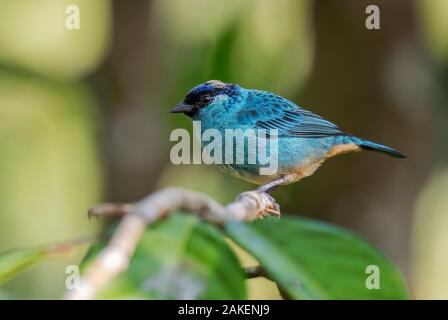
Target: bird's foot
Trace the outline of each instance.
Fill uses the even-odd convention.
[[[268,216],[270,215],[278,217],[280,217],[281,213],[280,210],[280,206],[275,199],[275,198],[266,192],[256,190],[258,192],[264,196],[269,200],[269,204],[262,215],[264,216]]]

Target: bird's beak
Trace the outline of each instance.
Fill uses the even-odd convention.
[[[192,111],[194,107],[190,105],[183,102],[179,103],[169,112],[172,113],[184,113]]]

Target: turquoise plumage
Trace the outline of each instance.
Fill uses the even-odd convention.
[[[352,151],[367,150],[378,151],[399,158],[405,158],[403,154],[392,148],[353,136],[340,130],[338,126],[280,96],[270,92],[252,89],[246,89],[238,85],[225,83],[216,80],[212,80],[195,87],[187,94],[183,101],[174,108],[171,112],[185,114],[196,121],[201,121],[202,132],[208,129],[216,129],[224,134],[225,129],[262,129],[267,130],[276,129],[278,133],[278,170],[272,175],[259,175],[259,169],[261,164],[258,160],[253,164],[233,164],[222,165],[223,169],[234,176],[259,184],[263,184],[262,191],[266,191],[280,184],[292,183],[312,174],[326,159],[339,154]],[[249,156],[245,154],[245,161]]]

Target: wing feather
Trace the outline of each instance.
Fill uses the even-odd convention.
[[[264,130],[277,129],[279,136],[317,138],[344,134],[336,125],[318,115],[313,113],[298,106],[292,102],[280,96],[266,92],[256,90],[248,96],[246,106],[238,112],[238,121],[253,128],[266,129]]]

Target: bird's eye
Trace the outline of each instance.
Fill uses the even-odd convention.
[[[212,101],[212,97],[207,95],[205,95],[201,97],[200,102],[201,105],[207,105]]]

